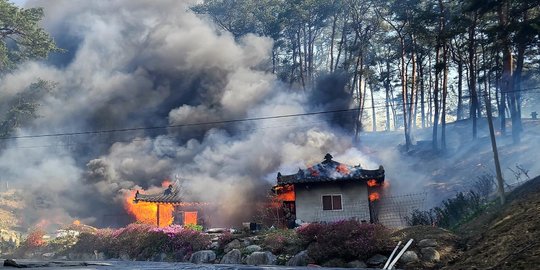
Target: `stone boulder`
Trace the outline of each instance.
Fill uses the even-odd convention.
[[[421,249],[422,259],[426,261],[432,262],[436,262],[440,261],[440,256],[439,252],[432,247],[426,247]]]
[[[353,260],[355,261],[352,261],[348,263],[347,264],[348,268],[367,268],[367,264],[362,261],[358,260]]]
[[[386,262],[388,258],[385,256],[378,254],[375,255],[367,260],[366,263],[370,266],[377,266],[382,265]]]
[[[287,261],[286,266],[306,266],[312,262],[314,261],[309,257],[309,256],[306,250],[305,250],[298,253],[290,259]]]
[[[53,257],[57,254],[53,252],[50,252],[42,254],[43,259],[50,259],[55,258]]]
[[[255,252],[248,256],[246,260],[246,264],[251,265],[275,265],[277,257],[273,254],[272,253],[267,251],[268,252]]]
[[[406,251],[400,258],[399,260],[400,262],[405,264],[418,261],[419,259],[419,258],[416,252],[412,251]]]
[[[417,245],[419,248],[432,247],[437,247],[438,244],[436,240],[434,239],[423,239],[419,241]]]
[[[243,246],[241,242],[237,239],[235,239],[233,240],[227,244],[226,244],[224,248],[224,252],[227,253],[232,250],[235,249],[241,249]]]
[[[212,263],[215,261],[216,257],[216,255],[214,251],[210,250],[201,250],[203,251],[198,251],[192,254],[190,258],[190,262],[195,264]]]
[[[252,254],[253,252],[257,252],[262,250],[262,248],[258,245],[250,245],[246,247],[245,248],[244,250],[246,254]]]
[[[90,261],[95,260],[95,254],[86,252],[87,253],[70,253],[68,254],[68,258],[69,260],[78,261]],[[126,258],[122,257],[124,254],[120,254],[120,259],[125,260],[130,260],[129,256],[126,254],[125,253],[125,257]]]
[[[237,249],[234,249],[230,251],[223,256],[220,262],[220,264],[241,264],[242,262],[242,255],[241,251]]]

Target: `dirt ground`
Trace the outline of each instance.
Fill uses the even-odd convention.
[[[463,237],[465,245],[463,252],[442,269],[452,270],[457,269],[540,269],[540,218],[540,176],[513,190],[507,197],[507,202],[503,208],[494,205],[483,214],[458,229],[457,234]]]

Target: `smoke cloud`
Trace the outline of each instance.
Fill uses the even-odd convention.
[[[55,82],[56,86],[51,93],[40,101],[39,117],[18,134],[40,134],[133,127],[174,125],[273,115],[303,113],[321,105],[309,103],[311,98],[282,86],[268,69],[272,39],[249,34],[238,40],[189,11],[189,2],[171,0],[158,2],[123,0],[103,1],[30,1],[28,5],[44,6],[46,14],[44,26],[66,52],[53,55],[48,62],[30,62],[4,77],[0,86],[5,97],[11,97],[23,91],[29,83],[39,79]],[[0,157],[1,178],[27,191],[25,214],[29,226],[44,218],[67,222],[76,218],[96,226],[119,226],[131,221],[123,209],[122,201],[126,190],[159,186],[163,180],[177,177],[184,183],[186,200],[211,202],[218,206],[212,226],[227,225],[251,220],[253,214],[252,203],[261,201],[275,180],[276,171],[306,167],[305,162],[320,162],[326,152],[345,153],[344,157],[356,156],[346,152],[351,146],[350,139],[333,130],[323,119],[309,116],[296,118],[146,130],[89,135],[10,140]],[[340,106],[347,102],[339,99]]]

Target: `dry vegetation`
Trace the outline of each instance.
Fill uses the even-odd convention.
[[[540,244],[537,240],[540,236],[539,223],[540,225],[540,176],[509,193],[507,204],[500,210],[496,205],[473,220],[458,229],[458,233],[466,237],[467,241],[463,255],[456,259],[454,263],[444,269],[536,269],[540,263]]]
[[[0,192],[0,229],[8,230],[14,228],[18,223],[18,219],[16,215],[16,211],[21,209],[24,207],[21,195],[15,190],[8,190],[10,191]]]

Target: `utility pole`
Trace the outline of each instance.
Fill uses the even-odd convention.
[[[496,171],[496,174],[498,186],[498,193],[500,200],[501,205],[504,205],[505,201],[504,186],[504,181],[503,181],[498,152],[495,135],[492,119],[491,106],[491,101],[489,97],[488,99],[488,94],[487,89],[484,96],[486,105],[488,125],[489,127],[491,142],[493,152]]]

